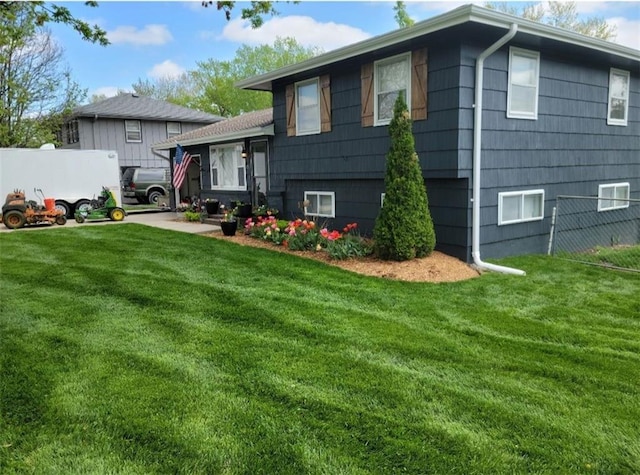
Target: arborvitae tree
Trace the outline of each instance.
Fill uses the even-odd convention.
[[[435,234],[428,204],[427,192],[415,147],[410,114],[403,97],[399,95],[394,107],[394,116],[389,126],[391,145],[386,157],[385,195],[383,206],[376,220],[373,234],[376,253],[380,259],[401,261],[429,255],[435,247]]]

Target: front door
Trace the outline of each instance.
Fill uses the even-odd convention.
[[[266,196],[268,189],[268,141],[251,142],[252,172],[252,202],[254,206],[258,206],[266,202]]]

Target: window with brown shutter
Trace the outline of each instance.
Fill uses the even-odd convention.
[[[331,102],[330,79],[329,75],[322,76],[288,85],[285,90],[286,100],[286,110],[287,136],[306,135],[329,132],[331,131]]]
[[[420,49],[411,52],[383,59],[375,62],[362,65],[361,70],[361,120],[363,128],[375,125],[384,125],[388,123],[395,98],[403,93],[414,120],[423,120],[427,118],[427,49]],[[385,71],[385,76],[375,76],[381,72]]]

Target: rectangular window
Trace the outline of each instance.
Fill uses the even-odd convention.
[[[136,120],[125,120],[126,142],[142,142],[141,133],[141,125],[140,121]]]
[[[316,134],[320,133],[320,109],[319,88],[318,77],[309,81],[305,81],[300,83],[296,83],[295,87],[296,109],[296,135],[303,135]]]
[[[544,215],[544,190],[527,190],[529,191],[506,192],[498,194],[498,224],[500,225],[517,223],[531,221],[542,220]]]
[[[66,143],[70,144],[79,143],[79,131],[78,120],[70,120],[66,125]]]
[[[182,133],[181,128],[181,123],[179,122],[168,122],[166,123],[167,133],[167,138],[170,138],[181,134]]]
[[[630,187],[630,183],[616,183],[614,184],[609,184],[599,185],[598,190],[598,211],[605,211],[617,209],[627,208],[629,207]]]
[[[611,68],[610,72],[609,87],[608,109],[607,124],[610,125],[627,126],[629,95],[630,72]]]
[[[218,190],[246,190],[246,181],[245,160],[241,157],[242,145],[240,144],[223,146],[210,147],[211,179],[211,188]]]
[[[331,192],[305,191],[304,195],[305,205],[304,209],[305,215],[324,217],[335,217],[335,193]]]
[[[374,115],[375,125],[385,125],[389,123],[393,117],[393,110],[397,96],[402,95],[410,111],[411,103],[410,90],[411,68],[410,66],[411,54],[408,53],[374,62],[374,85],[375,89],[374,102]]]
[[[509,72],[507,100],[508,104],[507,109],[507,117],[511,118],[530,119],[537,119],[538,105],[539,70],[540,56],[538,52],[520,49],[511,47],[510,49]]]

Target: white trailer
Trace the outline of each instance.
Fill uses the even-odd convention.
[[[117,152],[101,150],[34,149],[0,148],[0,198],[3,204],[6,196],[17,189],[25,191],[26,199],[39,201],[34,189],[41,189],[45,196],[55,199],[56,208],[63,210],[67,216],[71,218],[76,208],[88,204],[99,196],[103,186],[111,190],[116,198],[118,206],[122,206],[119,165]]]

